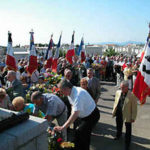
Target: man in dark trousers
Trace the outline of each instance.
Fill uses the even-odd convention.
[[[120,86],[121,88],[121,90],[117,90],[116,92],[114,105],[112,113],[113,117],[116,117],[116,123],[117,133],[115,139],[116,140],[120,140],[118,139],[122,136],[122,132],[123,122],[124,120],[126,128],[125,139],[125,150],[129,150],[130,145],[131,141],[132,125],[132,124],[135,120],[137,115],[137,102],[136,98],[133,93],[128,90],[128,81],[122,81]]]
[[[78,129],[76,129],[75,134],[75,150],[89,150],[90,142],[90,140],[92,129],[96,124],[98,121],[100,117],[99,110],[98,110],[94,101],[87,91],[83,89],[80,87],[73,86],[68,80],[64,79],[59,83],[59,87],[62,92],[66,97],[67,95],[70,103],[71,103],[72,107],[72,113],[69,118],[64,124],[63,126],[59,126],[55,127],[55,130],[60,131],[62,131],[70,126],[70,124],[74,122],[78,117],[81,119]]]

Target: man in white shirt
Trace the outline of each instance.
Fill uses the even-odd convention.
[[[69,101],[72,106],[72,113],[69,118],[65,123],[63,126],[58,126],[54,128],[57,131],[61,131],[69,127],[71,123],[73,123],[78,117],[81,118],[81,121],[79,126],[77,130],[76,128],[75,135],[75,150],[89,150],[90,142],[90,138],[92,130],[92,129],[98,121],[100,117],[99,110],[98,110],[94,101],[87,91],[79,87],[76,87],[71,84],[68,80],[64,79],[59,83],[59,87],[62,93],[66,96],[68,96]]]

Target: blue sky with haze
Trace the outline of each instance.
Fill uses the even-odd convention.
[[[84,35],[85,43],[113,42],[136,41],[140,41],[145,42],[147,35],[149,31],[148,26],[149,21],[150,23],[150,0],[4,0],[0,2],[0,17],[1,21],[0,30],[0,45],[7,45],[7,33],[9,29],[12,33],[13,41],[13,45],[19,44],[23,45],[25,44],[29,44],[29,32],[32,28],[35,32],[35,43],[48,43],[52,32],[54,34],[53,38],[55,43],[57,43],[61,32],[63,30],[62,43],[70,43],[73,30],[75,30],[75,44],[79,44],[82,36]]]

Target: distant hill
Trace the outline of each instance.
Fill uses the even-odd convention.
[[[85,43],[85,45],[101,45],[110,44],[114,44],[122,46],[130,44],[133,44],[142,45],[140,44],[144,45],[145,43],[144,42],[136,41],[127,41],[125,42],[106,42],[92,43]],[[0,44],[0,48],[6,48],[6,46],[1,46]],[[67,44],[68,46],[70,45],[68,44]],[[45,45],[47,44],[42,44]]]
[[[139,45],[144,44],[142,45],[146,44],[144,42],[132,41],[128,41],[124,42],[106,42],[94,43],[90,43],[90,45],[93,44],[99,45],[112,44],[120,45],[121,46],[131,44],[135,44]],[[88,44],[89,44],[89,43],[88,42]],[[87,45],[87,44],[86,43],[86,45]]]

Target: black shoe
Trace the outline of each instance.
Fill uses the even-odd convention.
[[[114,140],[119,140],[121,138],[119,137],[115,137]]]
[[[130,150],[130,148],[125,148],[125,150]]]

